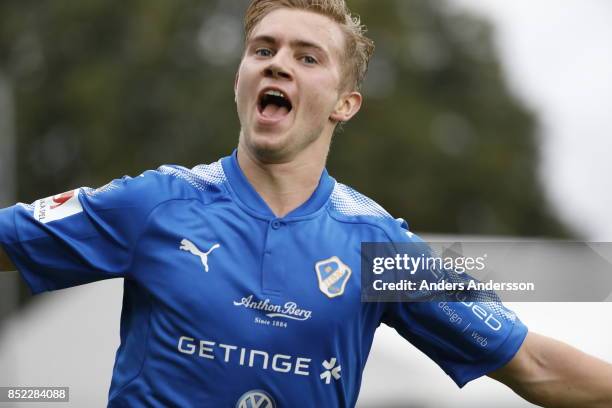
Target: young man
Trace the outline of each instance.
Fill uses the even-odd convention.
[[[241,131],[237,150],[229,157],[190,170],[176,166],[165,166],[137,177],[117,180],[98,190],[84,188],[0,211],[0,264],[4,270],[11,268],[7,253],[34,293],[123,276],[125,285],[120,341],[109,397],[109,406],[300,407],[352,407],[356,403],[361,376],[377,325],[384,321],[438,363],[459,386],[486,374],[505,383],[528,400],[547,406],[603,407],[612,405],[612,366],[561,343],[529,332],[513,313],[498,304],[478,304],[479,310],[494,316],[499,325],[488,326],[466,304],[457,303],[453,309],[489,340],[485,346],[457,329],[435,303],[360,303],[360,242],[420,242],[406,228],[370,199],[333,180],[324,169],[335,126],[352,118],[360,109],[362,98],[358,90],[373,48],[342,0],[253,0],[246,14],[246,48],[236,77],[235,92]]]

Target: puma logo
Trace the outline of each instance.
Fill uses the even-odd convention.
[[[220,247],[220,244],[214,244],[207,252],[203,252],[196,247],[192,242],[184,238],[181,242],[180,250],[189,252],[194,255],[199,257],[205,269],[205,273],[209,271],[208,260],[208,255],[214,250]]]

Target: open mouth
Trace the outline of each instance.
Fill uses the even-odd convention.
[[[292,109],[292,104],[290,100],[283,92],[278,90],[268,89],[261,94],[258,101],[258,109],[262,116],[268,119],[279,120],[286,116]]]

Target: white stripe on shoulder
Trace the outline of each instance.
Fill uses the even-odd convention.
[[[191,169],[179,166],[172,166],[166,165],[162,166],[157,170],[161,173],[171,175],[184,180],[194,187],[200,190],[211,190],[216,186],[224,183],[227,179],[220,161],[218,161],[213,163],[205,165],[199,165]]]
[[[392,216],[380,205],[371,199],[349,187],[340,183],[336,183],[330,199],[332,208],[341,214],[349,216],[371,216],[381,218],[392,218]]]

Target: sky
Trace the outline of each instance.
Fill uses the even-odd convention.
[[[612,241],[612,157],[612,49],[609,42],[612,37],[612,3],[607,0],[565,0],[561,2],[550,0],[527,1],[449,0],[452,6],[462,8],[482,16],[493,23],[495,42],[511,87],[520,99],[535,112],[540,121],[541,157],[540,176],[549,199],[562,219],[588,241]]]

